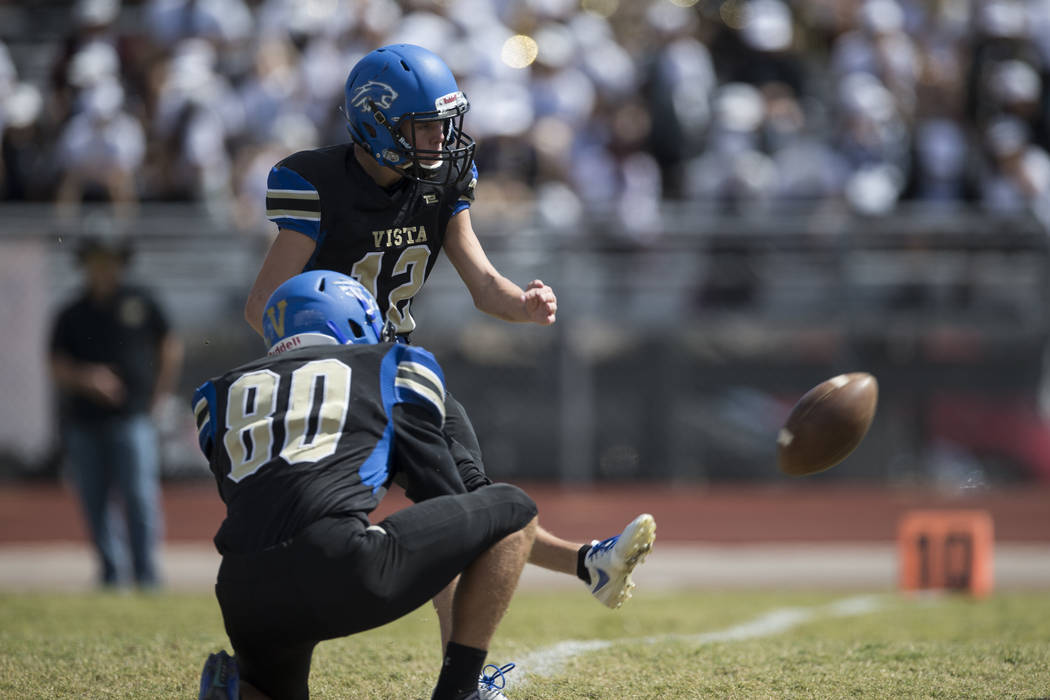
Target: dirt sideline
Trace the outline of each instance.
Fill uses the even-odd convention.
[[[945,492],[851,486],[716,486],[645,484],[576,488],[538,484],[524,484],[540,506],[542,523],[558,535],[584,541],[617,533],[637,512],[650,511],[657,519],[657,547],[635,577],[640,590],[791,589],[891,590],[897,586],[896,523],[903,514],[914,509],[980,509],[991,513],[996,530],[995,571],[996,590],[1050,590],[1050,489]],[[0,592],[85,591],[94,587],[95,563],[74,495],[64,484],[0,485]],[[200,591],[211,588],[220,559],[210,540],[223,516],[223,507],[210,482],[166,484],[162,494],[167,527],[161,558],[165,584],[171,590]],[[527,566],[521,585],[526,590],[570,589],[581,585],[572,578]],[[408,504],[400,493],[391,494],[384,502],[375,519]]]

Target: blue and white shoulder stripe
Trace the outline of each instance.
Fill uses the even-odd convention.
[[[286,167],[279,165],[271,169],[267,181],[266,212],[267,218],[273,221],[281,228],[292,229],[316,239],[319,232],[321,214],[319,194],[314,186],[299,173]]]
[[[198,436],[198,444],[204,456],[210,459],[211,450],[214,443],[215,427],[216,423],[214,419],[215,405],[215,388],[211,381],[207,381],[195,390],[192,400],[192,405]]]
[[[445,388],[443,372],[431,353],[421,348],[405,345],[396,345],[393,350],[399,353],[394,383],[395,401],[399,403],[411,403],[432,410],[442,425],[445,417]]]
[[[471,170],[470,180],[468,184],[461,192],[458,200],[453,207],[453,215],[457,214],[462,211],[469,208],[475,199],[475,193],[478,177],[478,173],[476,165],[472,163]]]

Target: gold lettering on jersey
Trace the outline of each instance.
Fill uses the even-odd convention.
[[[434,194],[424,194],[423,197],[425,203],[429,205],[436,204],[438,201],[438,196]]]
[[[276,314],[273,306],[267,307],[266,312],[267,316],[277,336],[280,337],[284,335],[285,312],[287,304],[287,300],[281,300],[276,304],[277,310]]]
[[[383,248],[400,247],[404,245],[411,245],[428,241],[426,230],[424,226],[410,226],[412,227],[397,228],[381,230],[376,230],[372,232],[375,248]]]

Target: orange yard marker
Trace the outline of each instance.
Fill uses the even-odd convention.
[[[989,512],[981,510],[917,510],[905,513],[900,519],[898,527],[898,543],[901,589],[907,591],[938,589],[967,592],[980,598],[990,593],[993,587],[993,522]]]

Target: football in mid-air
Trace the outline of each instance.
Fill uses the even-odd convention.
[[[874,376],[864,371],[838,375],[824,381],[804,394],[792,409],[777,437],[778,466],[783,473],[793,476],[804,476],[825,470],[844,460],[862,441],[874,418],[878,397],[878,384]]]

